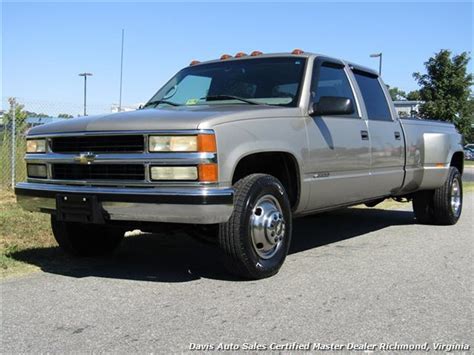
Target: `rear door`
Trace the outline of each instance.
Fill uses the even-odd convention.
[[[334,96],[350,98],[355,106],[355,112],[349,115],[314,116],[306,118],[309,147],[309,158],[305,178],[310,181],[311,189],[308,210],[315,210],[361,200],[366,198],[369,185],[370,161],[369,140],[367,123],[360,113],[356,96],[347,75],[348,68],[341,62],[334,60],[319,57],[314,64],[311,88],[311,103],[317,103],[322,96]]]
[[[354,76],[362,96],[368,119],[368,127],[370,139],[371,152],[370,183],[372,197],[390,195],[400,188],[403,182],[404,176],[405,153],[404,148],[404,140],[403,133],[400,121],[392,115],[388,101],[388,91],[383,89],[384,85],[377,75],[363,71],[364,70],[353,69]]]

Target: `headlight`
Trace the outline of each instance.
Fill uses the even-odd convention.
[[[197,167],[193,166],[176,167],[166,166],[153,166],[150,170],[150,175],[152,180],[198,180],[198,174]]]
[[[149,152],[193,152],[197,151],[197,136],[149,136]]]
[[[27,142],[27,153],[45,153],[46,151],[46,140],[44,139],[28,139]]]
[[[200,135],[188,136],[149,136],[149,151],[152,152],[216,152],[216,142],[214,134],[198,134]]]

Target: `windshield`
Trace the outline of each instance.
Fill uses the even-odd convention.
[[[152,97],[145,107],[193,105],[252,104],[294,106],[298,104],[299,95],[306,59],[299,57],[277,57],[273,58],[257,58],[253,59],[225,61],[188,67],[179,72],[162,88]]]

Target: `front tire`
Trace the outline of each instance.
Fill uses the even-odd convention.
[[[463,199],[462,182],[461,175],[456,167],[450,167],[449,173],[446,182],[440,187],[434,190],[425,191],[421,191],[416,194],[413,199],[413,207],[416,218],[420,223],[427,224],[452,225],[456,224],[461,215]]]
[[[284,261],[288,252],[291,240],[292,228],[292,217],[290,203],[285,190],[280,181],[272,176],[264,174],[252,174],[238,181],[234,186],[235,190],[234,201],[234,210],[228,222],[219,225],[219,243],[225,255],[225,265],[230,272],[246,279],[260,279],[272,276],[278,272]]]
[[[51,223],[53,234],[61,249],[72,255],[79,256],[97,256],[107,254],[116,249],[124,237],[124,230],[116,227],[72,222],[57,221],[53,214],[51,217]]]

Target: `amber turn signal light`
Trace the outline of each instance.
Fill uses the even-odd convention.
[[[199,134],[197,137],[197,142],[198,152],[216,152],[217,150],[215,136],[214,134]]]
[[[210,163],[208,164],[199,164],[198,167],[199,181],[204,182],[217,182],[218,180],[218,165],[214,163]]]

